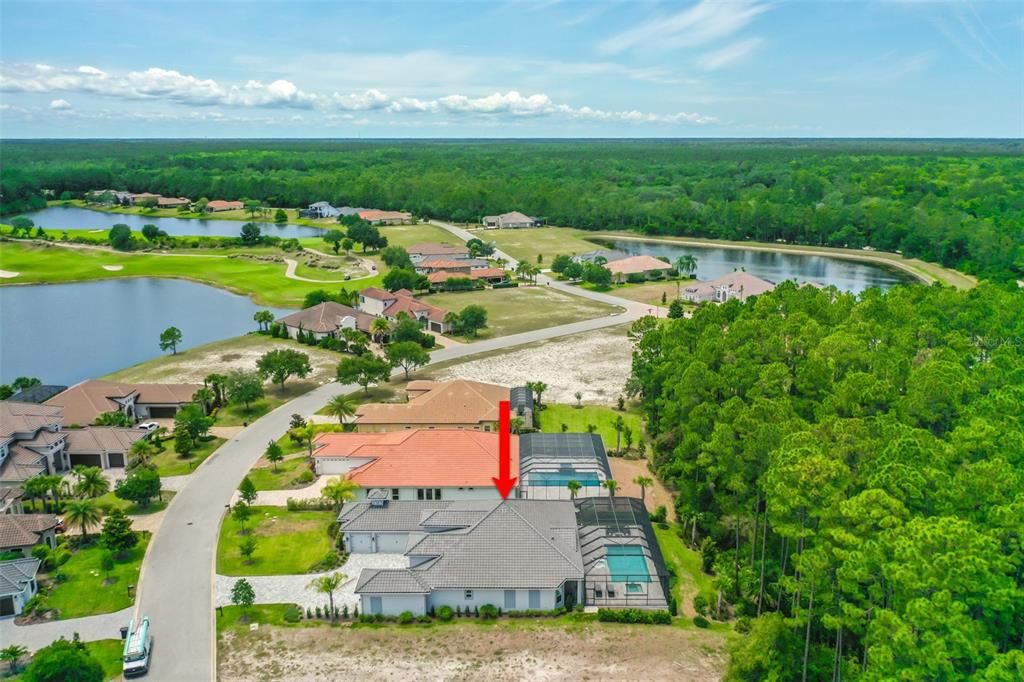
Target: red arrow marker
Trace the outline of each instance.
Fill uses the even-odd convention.
[[[517,478],[511,476],[511,468],[510,427],[511,421],[509,401],[499,401],[499,476],[492,478],[495,486],[505,501],[515,485]]]

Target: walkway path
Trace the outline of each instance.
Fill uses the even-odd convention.
[[[253,504],[259,506],[287,506],[288,499],[304,500],[321,498],[323,489],[330,480],[338,477],[334,476],[319,476],[315,482],[308,486],[301,488],[286,490],[267,490],[257,491],[257,496]],[[235,504],[241,499],[237,489],[231,499],[231,504]]]
[[[5,646],[16,644],[24,646],[32,652],[48,645],[62,636],[70,640],[77,631],[83,641],[93,641],[101,639],[120,639],[120,627],[127,626],[132,616],[132,609],[128,608],[117,612],[82,618],[54,621],[26,626],[16,626],[13,618],[0,619],[0,641]]]
[[[299,276],[295,274],[298,263],[295,259],[287,258],[283,258],[286,265],[285,277],[294,280],[306,282],[328,284],[337,284],[349,282],[374,275],[369,275],[359,278],[354,278],[335,280],[316,279]]]

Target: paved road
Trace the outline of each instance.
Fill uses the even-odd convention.
[[[277,438],[286,431],[292,414],[312,414],[336,394],[360,390],[359,386],[327,384],[292,400],[254,422],[220,447],[216,453],[199,467],[168,507],[164,521],[152,543],[143,564],[138,611],[150,617],[155,649],[149,680],[174,682],[215,679],[215,556],[220,523],[239,482],[260,457],[267,442]],[[543,279],[544,285],[561,289],[569,293],[620,306],[622,312],[594,319],[446,348],[432,353],[432,362],[442,362],[486,352],[627,323],[649,313],[649,306]],[[467,231],[442,223],[433,223],[464,239],[472,237]]]
[[[4,646],[16,644],[24,646],[31,651],[35,651],[50,644],[62,636],[70,640],[76,632],[86,641],[93,641],[103,639],[119,639],[121,626],[127,626],[133,610],[128,608],[117,612],[95,616],[42,623],[29,626],[16,626],[13,618],[0,618],[0,643]]]

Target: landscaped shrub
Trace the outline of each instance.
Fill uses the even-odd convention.
[[[462,610],[461,606],[457,606],[456,609],[456,616],[458,617],[462,617]]]
[[[507,281],[493,284],[492,287],[494,289],[515,288],[519,287],[519,283],[512,281]]]
[[[320,619],[322,614],[321,609],[319,605],[318,604],[315,608],[315,618]]]
[[[440,607],[437,611],[437,617],[442,621],[447,622],[452,620],[454,613],[450,606],[445,605]]]
[[[693,623],[696,627],[701,628],[708,628],[710,624],[708,620],[704,616],[698,615],[693,618]]]
[[[693,599],[693,605],[698,614],[705,616],[708,616],[708,605],[707,600],[702,594],[696,594]]]
[[[299,474],[295,479],[298,483],[305,484],[309,484],[314,480],[315,476],[311,470],[307,469]]]
[[[285,609],[283,615],[283,620],[287,623],[296,623],[300,621],[302,617],[302,612],[298,606],[294,605],[288,605]]]
[[[665,505],[659,505],[654,512],[650,514],[650,519],[652,523],[665,523],[667,516],[667,510]]]
[[[342,608],[342,612],[341,614],[343,619],[347,620],[349,617],[349,611],[348,606],[346,603]]]
[[[473,613],[474,617],[479,617],[479,608],[476,606],[474,606],[474,608]]]
[[[312,619],[313,615],[312,613],[312,609],[310,607],[306,607],[305,613],[307,619]]]
[[[499,615],[497,607],[491,604],[485,604],[480,607],[478,612],[480,617],[484,619],[496,619]]]
[[[415,618],[414,614],[410,611],[405,611],[400,614],[398,618],[398,624],[403,625],[411,624]]]
[[[508,611],[506,615],[510,618],[528,618],[551,617],[560,617],[566,613],[565,608],[557,608],[552,610],[531,609],[523,610]]]
[[[752,627],[751,619],[746,616],[738,618],[734,626],[735,631],[742,634],[746,634],[751,631]]]
[[[598,610],[598,620],[604,622],[613,622],[635,624],[655,624],[670,625],[672,621],[672,616],[668,611],[664,610],[616,609],[608,609],[602,608]]]
[[[330,501],[322,498],[310,499],[303,499],[299,500],[289,497],[286,504],[288,511],[328,511],[334,509],[334,504]]]

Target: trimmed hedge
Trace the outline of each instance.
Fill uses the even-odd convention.
[[[598,620],[602,622],[611,622],[635,624],[650,624],[671,625],[672,617],[669,611],[663,610],[620,609],[611,609],[599,608],[598,613]]]

